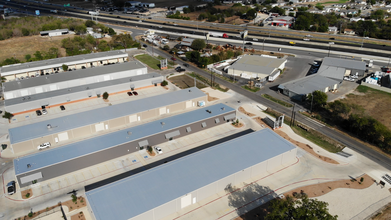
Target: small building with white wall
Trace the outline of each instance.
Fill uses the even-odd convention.
[[[57,30],[41,31],[40,34],[42,36],[51,36],[49,37],[55,36],[59,36],[64,35],[69,33],[69,30],[67,29],[55,29]]]
[[[286,59],[281,59],[276,57],[266,56],[248,55],[244,55],[232,65],[230,67],[228,70],[228,75],[245,78],[247,79],[254,78],[263,79],[269,77],[273,73],[278,70],[283,70],[287,61]]]
[[[110,63],[120,63],[124,62],[128,60],[128,54],[122,51],[116,50],[118,51],[112,51],[79,55],[39,61],[25,63],[21,63],[9,65],[1,67],[0,72],[1,76],[5,77],[6,81],[9,81],[34,77],[41,74],[41,76],[50,74],[63,72],[62,65],[64,64],[68,66],[68,69],[78,69],[94,67],[106,65]]]
[[[87,204],[94,220],[118,219],[143,220],[153,220],[162,219],[189,206],[198,207],[203,200],[218,193],[223,192],[229,187],[241,184],[246,181],[263,176],[280,168],[293,164],[296,160],[297,147],[269,129],[263,129],[234,139],[183,157],[106,185],[89,190],[86,189]]]

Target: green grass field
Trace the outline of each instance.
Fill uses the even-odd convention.
[[[342,4],[347,2],[350,0],[340,0],[338,1],[331,1],[320,3],[321,4]]]
[[[147,54],[143,54],[145,55],[140,55],[136,56],[136,60],[137,59],[143,63],[154,69],[159,70],[160,68],[160,61],[157,59]]]

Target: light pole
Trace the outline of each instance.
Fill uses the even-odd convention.
[[[264,52],[264,48],[265,38],[263,38],[263,45],[262,52]]]

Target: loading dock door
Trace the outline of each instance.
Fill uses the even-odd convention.
[[[226,121],[231,120],[236,118],[236,115],[233,113],[225,116],[224,117],[225,122]]]
[[[149,144],[148,140],[144,140],[142,141],[141,141],[137,144],[139,144],[139,147],[145,147],[149,145]]]
[[[172,138],[176,136],[179,136],[180,134],[179,130],[178,130],[168,133],[165,134],[165,138],[168,139]]]
[[[181,207],[182,209],[187,206],[190,205],[191,205],[191,194],[189,194],[181,198]]]
[[[35,180],[37,180],[43,178],[42,173],[40,172],[38,173],[34,173],[34,174],[23,177],[20,178],[21,182],[21,184],[23,184],[34,181]]]

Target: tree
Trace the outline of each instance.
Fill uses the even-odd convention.
[[[88,27],[92,27],[96,25],[96,23],[95,22],[91,20],[87,20],[85,23],[85,26]]]
[[[110,95],[106,92],[104,92],[102,96],[103,98],[103,99],[107,100],[109,96]]]
[[[311,103],[312,103],[312,108],[315,109],[319,109],[325,105],[326,105],[328,96],[327,95],[325,92],[319,91],[314,91],[313,93],[308,95],[307,101]],[[313,95],[313,99],[312,97]]]
[[[65,64],[63,64],[62,67],[63,71],[67,71],[68,70],[68,66]]]
[[[251,9],[247,11],[246,16],[247,14],[247,19],[252,20],[256,17],[257,13],[258,12],[254,9]]]
[[[317,3],[315,7],[320,10],[323,10],[324,8],[324,6],[319,3]]]
[[[206,44],[204,40],[202,39],[196,39],[192,42],[191,47],[195,50],[201,50],[205,48],[206,46]]]
[[[319,201],[316,199],[310,199],[305,195],[300,197],[296,199],[288,195],[286,199],[274,199],[271,203],[270,208],[271,206],[272,211],[265,216],[265,220],[283,220],[287,219],[298,220],[314,219],[331,220],[336,220],[338,216],[337,215],[333,216],[329,213],[328,208],[328,202]]]
[[[85,34],[87,31],[87,29],[85,25],[83,24],[81,25],[79,25],[75,27],[75,32],[78,34]]]
[[[24,28],[22,28],[22,32],[23,36],[29,36],[30,32],[28,29]]]
[[[170,47],[167,45],[166,44],[163,48],[163,50],[167,50],[166,51],[170,50]]]
[[[117,33],[113,30],[115,29],[109,28],[108,31],[109,35],[114,35]]]
[[[38,61],[43,60],[43,57],[40,51],[36,51],[34,54],[35,60]]]
[[[10,120],[14,115],[12,113],[5,111],[4,115],[2,117]]]
[[[30,54],[26,54],[25,57],[26,62],[30,62],[32,57],[31,56]]]
[[[169,83],[165,80],[161,82],[161,86],[167,86],[168,84]]]

